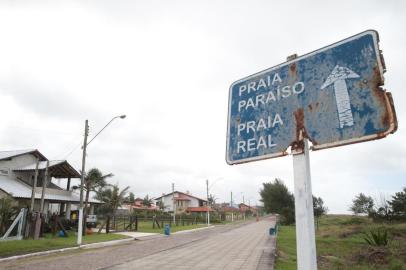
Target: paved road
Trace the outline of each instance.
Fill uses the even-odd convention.
[[[168,237],[158,236],[146,238],[123,245],[98,249],[79,251],[24,259],[0,264],[0,269],[24,269],[35,270],[44,269],[48,270],[57,269],[70,269],[74,270],[89,269],[163,269],[248,269],[272,269],[272,256],[276,240],[268,235],[268,229],[274,222],[268,218],[257,222],[249,222],[244,224],[221,226],[193,232],[174,234]]]

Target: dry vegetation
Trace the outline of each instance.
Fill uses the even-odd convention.
[[[374,223],[366,217],[344,216],[331,215],[323,217],[320,221],[320,227],[316,234],[317,240],[317,245],[318,263],[319,269],[382,269],[397,270],[406,269],[406,223],[394,223],[390,224],[378,223]],[[282,226],[277,238],[278,254],[276,269],[284,269],[282,270],[296,269],[295,226]],[[379,246],[371,245],[366,242],[364,233],[378,228],[380,228],[388,232],[388,237],[389,243],[385,246]]]

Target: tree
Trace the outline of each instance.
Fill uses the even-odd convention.
[[[374,202],[372,198],[372,197],[364,195],[363,193],[360,193],[353,199],[352,204],[349,210],[353,212],[355,215],[360,214],[370,214],[373,212]]]
[[[276,213],[282,215],[282,222],[289,224],[294,223],[295,218],[294,207],[294,197],[292,193],[288,189],[285,185],[282,180],[276,178],[273,182],[263,183],[263,189],[260,190],[261,201],[264,203],[264,210],[268,213]]]
[[[166,207],[165,206],[162,200],[161,198],[161,200],[157,201],[156,205],[158,206],[159,210],[164,211]]]
[[[99,188],[96,194],[95,198],[103,202],[102,209],[103,212],[114,215],[119,207],[122,205],[126,198],[126,193],[128,192],[129,186],[121,190],[120,189],[118,185],[118,184],[115,185],[107,186]]]
[[[150,196],[146,195],[143,200],[142,204],[145,206],[150,207],[152,204],[152,199],[148,197]]]
[[[95,168],[91,168],[86,174],[85,172],[84,183],[84,187],[83,187],[86,192],[85,199],[85,207],[86,205],[85,211],[85,215],[83,216],[86,216],[87,211],[87,207],[89,199],[90,192],[95,192],[99,189],[104,187],[108,185],[107,184],[106,179],[113,176],[113,174],[111,173],[104,175],[102,173],[99,169]]]
[[[387,200],[385,195],[381,193],[380,195],[380,199],[375,201],[374,209],[369,212],[369,216],[373,218],[374,221],[384,220],[385,221],[391,221],[393,217],[393,212],[390,205],[388,200]]]
[[[324,202],[321,197],[318,197],[312,196],[313,198],[313,207],[314,215],[316,219],[316,227],[318,230],[319,226],[319,220],[321,216],[326,214],[328,210],[328,208],[324,206]]]
[[[133,192],[130,192],[128,198],[128,203],[129,201],[132,205],[135,201],[135,196]]]
[[[9,220],[18,214],[18,209],[14,204],[14,200],[10,197],[3,197],[5,198],[0,198],[0,236],[4,234],[7,228],[6,227],[8,224]]]
[[[392,197],[392,201],[388,201],[388,203],[392,209],[395,218],[404,219],[406,218],[406,186],[405,188],[404,186],[403,191],[395,193],[394,197],[393,195]]]
[[[215,205],[217,198],[212,194],[210,194],[208,198],[208,201],[209,205]]]

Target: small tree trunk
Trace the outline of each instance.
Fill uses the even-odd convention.
[[[107,215],[106,226],[106,234],[108,234],[110,230],[110,215]]]
[[[86,225],[88,209],[88,203],[89,199],[90,191],[87,187],[86,190],[86,192],[84,208],[83,215],[83,224],[82,228],[83,236],[87,235],[86,234],[87,225],[86,227]]]

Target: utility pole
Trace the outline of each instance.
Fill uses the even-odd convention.
[[[207,226],[210,226],[210,211],[209,204],[210,206],[209,199],[209,181],[207,178],[206,182],[207,198]]]
[[[244,218],[244,222],[246,218],[246,210],[245,210],[244,210],[243,216]],[[244,208],[245,209],[245,198],[243,194],[243,206]]]
[[[33,213],[34,209],[35,201],[35,189],[37,185],[38,176],[39,160],[37,157],[36,163],[34,179],[33,185],[32,189],[31,200],[30,212]]]
[[[175,199],[174,195],[175,197],[175,192],[174,188],[175,184],[173,182],[172,185],[172,191],[173,207],[173,222],[175,226],[176,218],[176,206]]]
[[[85,120],[85,130],[83,147],[82,160],[81,182],[80,195],[79,217],[78,224],[77,244],[80,245],[82,244],[83,224],[83,190],[85,173],[85,169],[86,153],[87,146],[88,128],[89,130],[88,124],[88,120]]]
[[[233,212],[234,212],[233,209],[233,194],[231,190],[231,199],[230,203],[231,213],[231,221],[233,222],[234,221]]]
[[[47,161],[46,166],[45,174],[42,185],[43,183],[41,198],[40,209],[40,213],[43,214],[44,210],[44,203],[46,188],[48,177],[48,173],[49,161]]]

